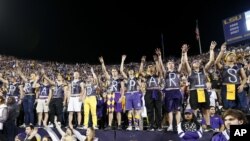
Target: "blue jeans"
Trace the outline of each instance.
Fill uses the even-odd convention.
[[[25,125],[33,124],[34,126],[34,109],[35,95],[25,95],[23,99],[23,103],[24,115],[24,121]]]

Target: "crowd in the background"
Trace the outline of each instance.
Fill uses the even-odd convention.
[[[229,127],[226,123],[228,115],[234,117],[238,120],[242,120],[242,124],[246,123],[245,118],[241,115],[241,111],[245,113],[249,112],[250,56],[250,47],[231,49],[227,48],[225,43],[220,46],[214,41],[212,41],[208,52],[195,56],[188,56],[189,45],[183,44],[180,50],[181,58],[163,58],[161,52],[158,48],[152,53],[153,61],[148,61],[146,56],[142,56],[140,62],[136,63],[126,62],[126,55],[121,55],[121,64],[113,65],[109,65],[105,64],[105,57],[99,57],[100,64],[93,65],[85,64],[69,64],[54,62],[46,62],[35,60],[29,60],[21,59],[10,56],[0,56],[0,130],[3,134],[8,135],[8,140],[13,141],[15,136],[18,141],[17,131],[17,127],[22,127],[26,128],[26,140],[34,138],[39,138],[36,128],[45,128],[54,139],[75,140],[77,138],[70,136],[74,134],[81,138],[75,129],[96,130],[119,130],[178,131],[178,135],[182,140],[195,139],[201,138],[203,131],[212,131],[224,133],[220,136],[227,138],[227,131]],[[61,137],[54,137],[56,136],[51,127],[56,127],[61,134]],[[60,126],[69,128],[65,132],[61,130]],[[232,109],[238,109],[235,111],[229,111]]]

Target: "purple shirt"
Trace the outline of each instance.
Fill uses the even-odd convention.
[[[210,124],[212,129],[219,129],[224,123],[222,119],[219,115],[213,115],[215,116],[210,116]],[[203,116],[201,123],[202,125],[206,125],[205,119]]]

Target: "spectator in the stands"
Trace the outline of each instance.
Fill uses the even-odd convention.
[[[65,133],[62,129],[60,124],[57,124],[59,123],[55,121],[54,123],[55,123],[56,128],[60,134],[61,136],[61,141],[76,141],[76,139],[73,133],[73,129],[72,131],[73,127],[72,129],[73,125],[71,124],[70,123],[68,129],[67,127]],[[60,140],[56,140],[54,141],[58,141]],[[49,130],[52,131],[54,130]]]
[[[98,141],[98,138],[95,137],[95,129],[92,127],[88,127],[90,128],[87,128],[86,132],[86,136],[81,134],[80,132],[74,129],[73,128],[73,132],[76,137],[79,141]]]
[[[209,112],[210,116],[210,124],[212,129],[217,132],[225,130],[224,129],[224,123],[221,117],[222,116],[220,116],[216,114],[216,110],[214,106],[211,106],[210,109],[210,114]],[[203,116],[202,121],[201,123],[203,128],[206,129],[206,125],[204,117]]]
[[[198,141],[200,137],[201,138],[203,133],[202,128],[200,124],[196,119],[196,118],[192,109],[186,109],[184,112],[184,118],[182,122],[178,124],[177,130],[178,132],[179,138],[180,136],[181,141]]]
[[[34,128],[34,126],[32,125],[27,125],[25,129],[26,136],[24,141],[40,141],[41,139],[41,137],[38,133],[38,128]]]
[[[225,129],[223,131],[216,134],[212,137],[211,141],[229,141],[230,139],[230,125],[238,125],[247,124],[248,122],[246,116],[242,111],[235,109],[229,109],[225,111],[223,115],[224,125],[225,123]]]

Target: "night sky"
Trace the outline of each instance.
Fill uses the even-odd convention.
[[[85,0],[78,1],[74,0],[45,0],[11,1],[7,0],[5,1],[0,1],[0,54],[14,55],[18,57],[42,60],[62,61],[71,63],[80,62],[93,64],[98,63],[98,57],[103,56],[106,64],[115,64],[120,63],[122,53],[127,55],[127,62],[133,61],[138,63],[142,55],[146,55],[148,60],[152,60],[152,56],[155,48],[162,48],[161,35],[163,33],[165,49],[165,56],[180,56],[180,48],[183,43],[189,44],[191,48],[189,52],[190,55],[199,54],[199,50],[198,43],[195,37],[195,32],[196,18],[199,22],[199,26],[202,48],[202,52],[207,52],[211,41],[215,40],[219,45],[224,42],[224,37],[222,24],[222,20],[240,13],[250,10],[250,0],[236,0],[232,1],[226,0],[205,0],[173,1],[150,2],[106,1],[96,2],[98,1],[85,2]]]

